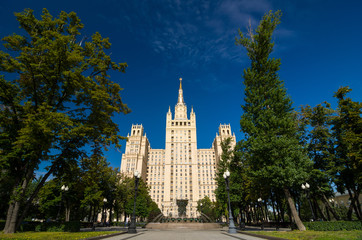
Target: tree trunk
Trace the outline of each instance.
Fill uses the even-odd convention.
[[[294,202],[289,191],[285,186],[284,188],[284,192],[288,203],[291,211],[291,213],[297,226],[300,231],[305,231],[306,229],[304,225],[300,219],[297,213],[297,211],[295,207]]]
[[[272,207],[273,211],[274,221],[275,223],[277,221],[276,217],[275,206],[274,201],[272,201]]]
[[[65,207],[65,222],[69,222],[70,218],[70,213],[71,209],[69,205],[66,204]]]
[[[112,207],[112,203],[109,210],[109,226],[113,225],[112,224],[112,219],[113,221],[112,216],[112,212],[113,208]]]
[[[13,213],[14,207],[14,202],[12,201],[10,201],[6,217],[6,221],[4,229],[3,228],[4,232],[7,230],[10,224],[10,220]]]
[[[336,220],[340,220],[340,217],[336,212],[331,206],[327,198],[323,193],[322,195],[322,201],[323,201],[325,205],[327,210],[332,213],[332,214]]]
[[[331,221],[330,213],[327,207],[325,206],[326,211],[327,215],[328,221]]]
[[[7,221],[9,218],[9,223],[6,223],[4,230],[4,233],[15,233],[17,227],[19,211],[20,209],[21,202],[24,197],[27,188],[29,183],[33,176],[33,170],[35,169],[28,168],[24,179],[22,182],[20,192],[17,187],[14,188],[12,196],[13,198],[12,203],[13,205],[11,213],[11,216],[7,217]],[[9,205],[9,209],[11,208]]]
[[[354,196],[355,204],[355,208],[358,214],[357,215],[360,221],[361,219],[362,221],[362,215],[361,206],[359,200],[360,190],[358,186],[357,189],[354,187],[353,188]]]
[[[350,204],[347,214],[347,218],[349,221],[353,221],[352,220],[353,206],[354,205]]]
[[[361,220],[361,217],[360,217],[358,209],[355,203],[355,199],[351,190],[351,188],[350,190],[347,186],[347,188],[350,198],[351,201],[350,206],[352,206],[355,211],[355,213],[358,219]],[[352,214],[350,215],[352,216]],[[350,218],[352,219],[352,217]]]
[[[14,201],[14,205],[12,215],[11,213],[10,221],[8,225],[7,229],[4,229],[4,233],[15,233],[16,229],[17,217],[19,212],[20,206],[20,202],[18,201]]]
[[[285,222],[284,213],[284,207],[281,200],[279,195],[278,194],[276,195],[277,201],[277,208],[279,219],[279,221],[284,222]]]
[[[55,168],[54,164],[49,170],[43,177],[42,179],[38,184],[36,188],[27,201],[25,205],[25,207],[20,217],[19,218],[16,228],[16,230],[19,228],[27,213],[32,202],[37,195],[40,190],[43,186],[48,178],[53,172]]]
[[[264,205],[265,215],[265,219],[266,217],[265,221],[268,222],[269,222],[269,217],[268,212],[269,214],[268,210],[267,203],[265,200],[265,207]]]
[[[90,205],[89,208],[88,218],[88,222],[91,222],[92,216],[92,205]]]
[[[312,205],[312,210],[314,214],[315,219],[313,220],[315,221],[319,219],[319,215],[315,200],[311,197],[310,196],[311,207]]]
[[[326,221],[327,219],[327,218],[322,210],[319,205],[317,201],[315,199],[313,200],[314,204],[315,208],[316,208],[317,212],[319,212],[323,220]]]

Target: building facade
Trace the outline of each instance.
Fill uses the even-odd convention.
[[[197,217],[197,201],[207,196],[214,201],[216,201],[214,191],[217,186],[215,181],[217,165],[221,157],[222,152],[221,147],[221,142],[227,138],[231,138],[231,147],[235,147],[236,141],[235,134],[231,132],[230,124],[220,124],[218,131],[210,149],[197,149],[196,115],[192,108],[188,117],[187,108],[183,97],[182,80],[180,77],[180,85],[178,93],[178,99],[173,116],[170,107],[166,115],[166,126],[165,149],[152,149],[145,133],[142,125],[133,125],[126,144],[125,152],[122,156],[121,167],[121,173],[131,177],[136,170],[140,172],[142,178],[147,184],[150,190],[151,197],[158,205],[164,215],[171,217]],[[180,212],[180,202],[186,203],[186,208]]]

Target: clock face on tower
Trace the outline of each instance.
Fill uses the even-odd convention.
[[[178,106],[177,111],[180,112],[184,112],[185,111],[185,107],[183,106]]]

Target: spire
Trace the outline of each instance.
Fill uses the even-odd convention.
[[[176,103],[180,104],[184,104],[183,96],[182,83],[182,78],[179,78],[180,82],[180,87],[179,89],[178,102]]]

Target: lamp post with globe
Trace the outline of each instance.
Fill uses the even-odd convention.
[[[136,202],[138,186],[140,177],[141,177],[141,175],[137,170],[134,172],[135,182],[135,192],[134,203],[134,207],[132,216],[130,225],[128,229],[128,233],[137,233],[136,226],[136,216],[135,212],[136,208]]]
[[[315,217],[313,209],[309,196],[309,191],[310,185],[307,183],[304,184],[303,185],[302,183],[301,188],[306,191],[307,198],[308,200],[312,215],[312,220],[315,221]]]
[[[62,205],[64,198],[64,196],[63,196],[65,192],[67,192],[69,189],[69,187],[65,185],[62,185],[61,188],[61,199],[58,212],[56,220],[57,219],[59,222],[60,214],[60,213]],[[66,214],[67,216],[67,212],[66,210]],[[67,217],[66,215],[66,219],[67,221]]]
[[[233,218],[232,213],[230,201],[229,188],[229,180],[230,172],[227,170],[228,171],[224,172],[223,176],[225,180],[227,193],[228,195],[229,214],[229,228],[228,233],[234,234],[236,233],[236,229],[235,227]]]
[[[103,205],[102,218],[102,222],[103,226],[106,226],[106,224],[107,220],[106,222],[107,215],[105,206],[107,202],[107,200],[105,197],[103,200]]]
[[[258,203],[260,210],[261,227],[261,230],[264,230],[264,215],[262,203],[262,198],[258,198]],[[266,221],[266,217],[265,215],[265,219]]]

